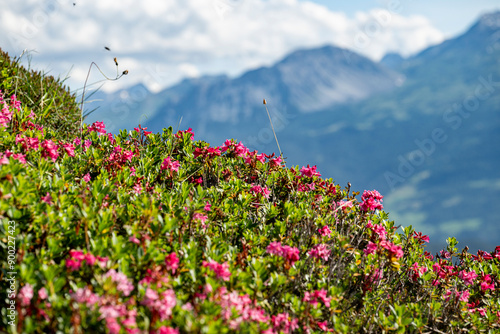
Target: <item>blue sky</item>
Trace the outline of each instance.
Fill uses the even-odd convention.
[[[472,24],[482,13],[500,10],[500,1],[496,0],[436,0],[432,1],[426,0],[358,0],[352,1],[342,0],[338,1],[326,0],[312,0],[312,2],[322,5],[333,11],[341,11],[352,17],[356,12],[369,10],[375,8],[386,8],[399,5],[401,14],[406,16],[413,15],[421,15],[429,19],[431,23],[448,37],[454,36],[464,31],[465,27]]]
[[[183,78],[225,73],[233,77],[256,67],[271,65],[294,50],[331,44],[350,49],[376,61],[380,60],[386,52],[397,52],[409,56],[464,31],[484,12],[500,10],[499,0],[433,0],[334,1],[318,0],[130,0],[26,0],[20,1],[0,0],[0,47],[11,54],[18,55],[27,50],[31,59],[31,66],[57,76],[68,77],[67,82],[73,90],[82,87],[91,62],[95,62],[109,75],[116,73],[113,58],[118,57],[120,70],[129,69],[129,75],[117,82],[107,82],[103,89],[110,91],[142,82],[151,90],[157,91],[176,83]],[[102,79],[94,70],[89,81],[94,82]],[[105,51],[105,45],[112,51]]]

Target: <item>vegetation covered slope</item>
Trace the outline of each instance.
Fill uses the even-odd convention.
[[[75,95],[70,92],[69,88],[63,85],[64,81],[49,75],[46,75],[40,71],[33,71],[24,67],[20,64],[21,58],[10,58],[8,54],[0,49],[0,89],[4,95],[9,97],[14,94],[24,107],[34,110],[38,116],[44,119],[44,126],[58,131],[60,136],[67,138],[71,133],[75,133],[79,129],[80,121],[80,110],[75,99]]]
[[[450,239],[448,248],[434,257],[423,249],[429,238],[406,227],[401,235],[383,210],[382,197],[375,189],[358,193],[335,184],[331,179],[323,179],[315,166],[287,167],[281,157],[249,151],[240,141],[228,140],[218,148],[195,139],[191,130],[173,132],[172,127],[155,134],[140,127],[114,135],[107,133],[102,123],[97,122],[67,138],[45,123],[47,118],[19,102],[16,97],[2,95],[0,118],[0,238],[3,251],[1,278],[7,288],[0,291],[2,328],[10,333],[343,333],[495,332],[499,330],[500,300],[498,290],[500,246],[491,253],[482,252],[475,255],[457,251],[455,239]]]

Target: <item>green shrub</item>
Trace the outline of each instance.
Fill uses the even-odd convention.
[[[174,133],[171,127],[156,135],[140,128],[114,136],[107,134],[101,122],[85,125],[81,136],[65,137],[54,131],[45,131],[39,122],[44,118],[11,99],[0,102],[0,191],[1,247],[6,250],[2,259],[2,276],[10,285],[1,291],[3,327],[12,333],[314,333],[327,331],[337,333],[493,333],[499,330],[500,300],[498,290],[500,246],[492,253],[480,252],[476,255],[457,251],[455,239],[435,258],[423,250],[428,238],[408,227],[398,234],[395,224],[382,209],[382,197],[377,191],[365,191],[362,195],[322,178],[314,166],[286,168],[280,157],[251,152],[242,144],[230,139],[218,148],[194,139],[190,130]],[[16,311],[10,320],[10,310],[5,306],[13,305]]]

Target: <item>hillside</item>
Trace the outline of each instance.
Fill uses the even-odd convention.
[[[362,194],[322,177],[316,166],[288,167],[281,157],[250,150],[238,141],[228,139],[218,147],[196,139],[192,130],[173,131],[172,126],[154,134],[141,127],[114,135],[107,133],[103,122],[94,122],[69,138],[45,126],[50,120],[33,110],[24,107],[17,98],[0,96],[0,153],[0,217],[2,221],[1,247],[5,250],[1,274],[8,287],[0,291],[2,302],[2,329],[10,333],[144,333],[167,334],[190,333],[372,333],[445,332],[463,333],[500,329],[499,288],[500,246],[490,253],[458,251],[454,237],[436,258],[424,250],[429,237],[407,226],[401,233],[383,210],[383,196],[377,190],[365,190]]]
[[[103,119],[113,132],[140,123],[157,132],[167,124],[189,124],[201,139],[217,143],[229,138],[237,138],[252,149],[274,151],[277,147],[261,100],[266,97],[284,154],[292,164],[320,164],[323,175],[333,178],[338,184],[368,185],[387,194],[385,204],[395,219],[401,220],[403,225],[414,225],[431,236],[431,248],[434,253],[445,245],[445,239],[454,233],[462,244],[475,250],[493,248],[497,242],[499,213],[490,209],[490,203],[500,202],[500,184],[498,144],[500,131],[499,107],[500,55],[498,13],[491,13],[482,17],[462,35],[432,47],[408,59],[402,59],[394,55],[377,64],[350,51],[332,47],[297,51],[272,66],[251,71],[237,78],[229,78],[225,76],[190,79],[156,94],[148,94],[142,89],[130,89],[131,99],[120,99],[119,93],[109,97],[112,104],[95,113],[89,122]],[[435,129],[442,129],[445,140],[424,153],[417,144],[431,140]],[[407,166],[410,156],[414,158],[423,154],[423,158]],[[473,99],[477,91],[481,99]],[[462,104],[462,111],[453,111]]]

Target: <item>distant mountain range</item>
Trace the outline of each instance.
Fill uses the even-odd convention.
[[[434,252],[445,245],[444,241],[447,236],[456,236],[462,246],[468,245],[471,249],[492,250],[500,241],[500,213],[496,208],[500,201],[500,12],[484,15],[464,34],[427,49],[407,59],[395,54],[388,54],[378,64],[347,49],[330,46],[294,52],[272,66],[255,69],[235,78],[224,76],[211,76],[185,80],[156,94],[151,93],[141,84],[113,94],[96,93],[95,98],[102,98],[101,108],[92,114],[87,121],[102,120],[114,131],[124,128],[130,129],[140,123],[155,132],[169,126],[176,127],[182,117],[181,129],[193,127],[197,139],[205,140],[213,145],[221,145],[226,138],[238,139],[251,148],[269,153],[277,150],[262,99],[267,100],[281,147],[289,165],[316,164],[323,176],[330,177],[342,185],[350,181],[356,190],[379,189],[385,196],[385,208],[396,222],[404,226],[410,225],[431,236],[430,250]]]

